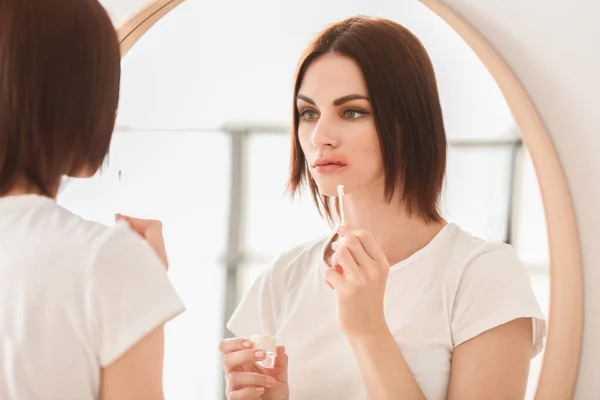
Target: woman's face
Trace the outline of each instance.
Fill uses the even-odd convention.
[[[320,57],[312,62],[305,72],[296,101],[299,118],[298,135],[301,146],[307,161],[310,173],[322,194],[332,197],[337,195],[337,184],[344,185],[346,193],[362,189],[370,189],[383,190],[384,174],[381,151],[366,84],[359,66],[350,58],[332,52]]]

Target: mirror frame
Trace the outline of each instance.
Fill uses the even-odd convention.
[[[577,226],[569,187],[557,153],[541,118],[526,91],[510,67],[474,27],[440,0],[418,0],[449,25],[466,43],[479,58],[496,82],[503,94],[531,157],[541,191],[547,225],[550,257],[550,306],[546,344],[535,399],[570,399],[574,396],[581,352],[583,325],[583,292],[582,261]],[[185,0],[150,0],[148,4],[117,29],[123,57],[151,27]]]
[[[141,37],[155,24],[163,17],[179,5],[186,0],[151,0],[143,8],[139,10],[123,24],[117,28],[117,32],[121,50],[122,59]]]

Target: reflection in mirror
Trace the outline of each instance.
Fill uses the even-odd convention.
[[[108,166],[92,180],[71,182],[63,190],[58,202],[85,216],[111,225],[115,212],[162,219],[171,265],[169,275],[189,310],[166,327],[165,398],[223,398],[222,372],[216,344],[227,332],[225,322],[269,262],[286,249],[330,232],[328,224],[318,215],[307,192],[292,201],[284,193],[289,163],[290,124],[294,74],[298,58],[314,34],[330,23],[355,14],[379,15],[403,24],[420,38],[432,59],[437,78],[449,144],[446,181],[441,206],[442,216],[470,233],[488,240],[506,242],[514,246],[526,267],[544,314],[548,311],[548,254],[545,222],[536,177],[512,116],[495,82],[465,43],[437,17],[417,2],[330,1],[325,4],[310,0],[299,7],[271,1],[237,3],[234,14],[228,2],[212,2],[208,11],[205,1],[188,0],[157,23],[124,58],[120,109]],[[527,397],[533,397],[543,353],[532,360]]]

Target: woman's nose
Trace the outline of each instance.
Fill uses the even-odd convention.
[[[321,117],[318,121],[314,128],[312,135],[312,144],[316,147],[322,147],[326,146],[335,147],[338,145],[338,141],[337,136],[335,132],[335,128],[333,123],[326,118]]]

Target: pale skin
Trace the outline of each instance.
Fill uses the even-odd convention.
[[[164,400],[163,385],[164,335],[164,328],[161,324],[131,347],[118,359],[101,369],[100,380],[100,400]],[[168,270],[168,262],[162,232],[162,225],[160,221],[139,219],[121,215],[117,215],[115,219],[124,221],[152,247]],[[10,196],[39,193],[28,185],[19,185],[5,195]],[[89,177],[94,174],[87,171],[73,176],[80,177]],[[56,197],[58,189],[52,194]]]
[[[444,226],[446,222],[428,223],[418,217],[408,215],[395,198],[388,204],[383,198],[384,172],[382,158],[367,88],[361,70],[352,59],[333,53],[320,57],[307,68],[297,99],[297,107],[300,118],[298,136],[312,175],[322,194],[332,197],[337,196],[337,184],[345,185],[344,208],[347,227],[341,228],[326,254],[326,261],[331,268],[325,274],[325,280],[336,293],[338,305],[338,322],[352,348],[369,398],[381,400],[392,399],[425,399],[384,318],[384,296],[389,267],[411,255],[428,244]],[[517,399],[525,396],[532,349],[532,323],[530,317],[514,320],[485,332],[457,346],[453,351],[448,396],[449,400],[504,399]],[[243,368],[236,378],[244,384],[228,386],[228,399],[286,400],[285,393],[274,391],[262,380],[273,372],[254,370],[242,378]],[[222,341],[220,349],[226,356],[225,373],[257,361],[254,353],[239,347],[246,340],[238,338]],[[313,165],[315,160],[324,158],[343,159],[345,166],[334,173],[320,173]],[[266,387],[264,394],[251,393],[246,397],[244,389]]]

